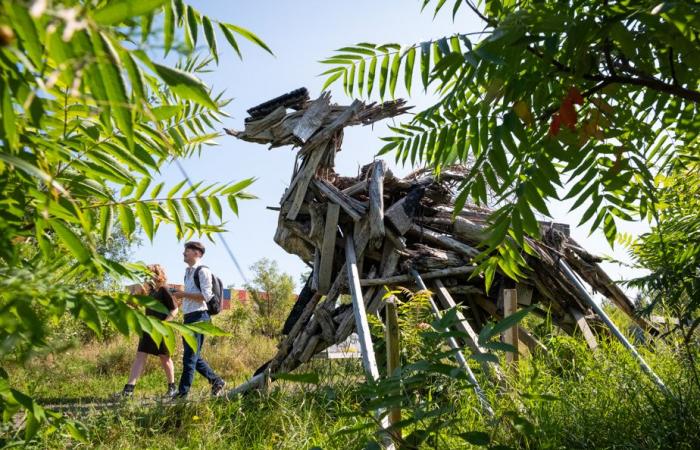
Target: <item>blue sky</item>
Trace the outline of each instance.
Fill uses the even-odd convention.
[[[332,54],[334,49],[360,42],[409,44],[456,33],[480,31],[481,25],[471,12],[463,9],[452,22],[450,7],[433,19],[431,11],[420,12],[421,0],[348,1],[310,0],[295,2],[260,0],[254,2],[191,1],[194,7],[214,19],[246,27],[260,36],[273,49],[274,57],[254,46],[242,42],[243,62],[238,58],[219,35],[220,63],[201,78],[217,92],[223,91],[235,100],[225,109],[230,116],[222,126],[241,130],[247,108],[302,86],[307,87],[314,98],[319,94],[324,80],[317,75],[325,69],[318,61]],[[290,148],[267,149],[263,146],[225,136],[218,139],[218,146],[205,148],[201,155],[182,162],[191,179],[226,182],[249,177],[258,179],[248,190],[260,199],[241,202],[239,218],[228,212],[225,239],[249,278],[249,266],[262,257],[276,260],[282,270],[292,275],[296,283],[306,267],[298,257],[288,254],[273,242],[277,219],[277,212],[267,210],[265,206],[277,206],[291,175],[294,153]],[[354,176],[360,166],[370,161],[382,144],[379,138],[389,134],[385,122],[376,126],[346,129],[343,147],[336,160],[338,173]],[[165,265],[171,282],[181,280],[185,272],[182,257],[182,242],[178,242],[172,227],[162,226],[152,244],[144,238],[144,244],[134,251],[133,259]],[[216,240],[214,244],[204,240],[207,250],[204,261],[228,285],[242,286],[243,281],[223,246]],[[592,251],[624,258],[624,251],[613,252],[599,233],[589,237],[586,229],[574,229],[574,237]],[[550,205],[555,220],[576,225],[578,215],[568,214],[566,205],[558,203]],[[176,165],[163,169],[163,179],[173,186],[182,179]],[[407,99],[418,108],[430,105],[431,96],[420,94]],[[333,101],[343,104],[351,102],[339,86],[333,86]],[[631,273],[614,266],[606,266],[614,278],[629,277]],[[642,224],[626,224],[617,228],[637,234],[646,228]],[[397,174],[408,172],[411,168],[397,168],[390,164]]]

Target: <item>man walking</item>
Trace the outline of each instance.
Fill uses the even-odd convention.
[[[183,256],[187,267],[184,280],[184,291],[175,291],[172,296],[182,300],[182,309],[184,316],[184,323],[188,324],[205,321],[210,321],[206,302],[213,296],[212,287],[212,273],[206,266],[202,266],[200,261],[205,252],[205,247],[201,242],[191,241],[185,244]],[[210,383],[212,396],[219,396],[222,392],[226,382],[213,371],[201,355],[204,339],[204,335],[196,332],[195,337],[198,347],[194,349],[184,341],[183,368],[176,397],[185,398],[190,390],[194,377],[195,370],[205,377]],[[195,275],[199,279],[195,283]]]

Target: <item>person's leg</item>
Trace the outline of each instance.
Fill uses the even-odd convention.
[[[160,359],[161,365],[165,373],[168,384],[174,384],[174,365],[172,360],[169,355],[160,355]]]
[[[135,385],[143,370],[144,369],[147,357],[147,354],[143,352],[137,352],[136,356],[133,363],[130,374],[127,384],[130,385]]]
[[[202,353],[204,341],[204,335],[200,334],[196,334],[197,338],[198,346],[196,366],[195,366],[197,371],[208,380],[210,384],[213,384],[221,378],[211,369],[211,368],[206,361],[202,358]]]
[[[183,338],[183,344],[184,348],[183,355],[183,365],[182,372],[179,383],[178,392],[179,395],[187,395],[191,387],[193,381],[195,368],[198,357],[197,348],[193,349]]]

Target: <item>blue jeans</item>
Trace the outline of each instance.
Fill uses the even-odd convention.
[[[195,370],[205,377],[212,385],[221,379],[210,367],[202,357],[201,353],[204,341],[204,335],[199,333],[195,333],[195,337],[197,344],[197,348],[193,349],[183,338],[184,349],[183,358],[183,370],[180,379],[178,393],[186,395],[190,390],[194,377]],[[186,314],[184,318],[184,323],[188,324],[205,321],[211,321],[207,311],[198,311],[192,313]]]

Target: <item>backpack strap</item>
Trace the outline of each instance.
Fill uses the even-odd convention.
[[[201,289],[199,275],[201,269],[204,268],[208,268],[208,266],[201,265],[196,268],[194,273],[193,276],[193,280],[195,284],[195,285],[200,292],[201,294]]]

